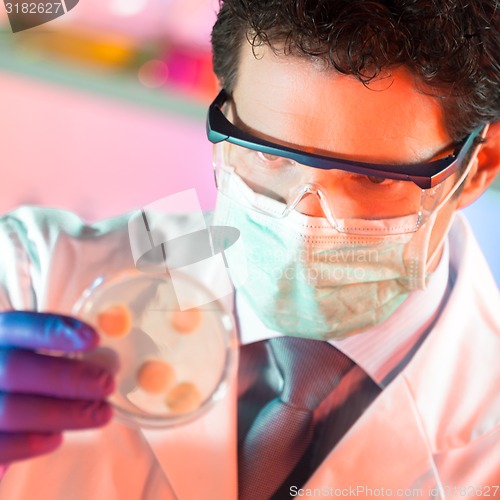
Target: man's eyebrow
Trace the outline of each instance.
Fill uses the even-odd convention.
[[[250,135],[255,135],[255,131],[249,127],[243,122],[242,122],[236,109],[236,106],[233,99],[231,98],[229,105],[231,107],[232,119],[233,125],[234,125],[239,129]]]
[[[269,141],[278,145],[294,148],[299,150],[304,148],[300,146],[295,144],[280,140],[274,137],[268,136],[250,127],[243,122],[240,118],[236,109],[235,102],[231,99],[230,105],[232,117],[230,121],[235,126],[241,131],[257,139],[263,139]]]
[[[278,146],[282,146],[292,148],[302,152],[315,153],[326,156],[335,156],[335,154],[330,151],[312,147],[310,146],[305,146],[273,137],[258,131],[247,125],[241,120],[237,112],[234,101],[232,98],[229,104],[231,108],[232,117],[230,121],[235,126],[241,131],[249,135],[254,138],[266,140]]]

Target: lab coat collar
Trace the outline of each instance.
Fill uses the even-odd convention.
[[[500,348],[500,323],[498,315],[500,308],[500,294],[492,275],[465,218],[458,214],[450,235],[450,251],[451,271],[456,279],[446,306],[437,321],[432,331],[401,375],[407,382],[409,391],[414,395],[415,411],[420,417],[432,451],[439,452],[463,446],[478,439],[500,425],[500,366],[497,359]]]
[[[452,271],[456,273],[455,285],[445,308],[435,326],[407,367],[394,379],[341,440],[306,484],[303,490],[320,491],[333,485],[354,495],[349,488],[362,488],[356,492],[361,498],[375,495],[361,489],[389,485],[395,495],[397,487],[407,491],[409,485],[426,498],[446,498],[433,456],[464,446],[479,439],[500,425],[500,396],[498,390],[500,379],[500,368],[498,362],[500,347],[498,312],[500,308],[500,297],[495,283],[466,221],[458,216],[450,236],[450,242]],[[482,314],[478,315],[475,309],[481,309]]]
[[[430,448],[425,435],[425,431],[414,407],[413,397],[404,377],[400,376],[388,386],[353,426],[330,453],[305,485],[304,490],[332,488],[343,493],[328,496],[357,496],[361,498],[368,498],[374,496],[396,496],[398,487],[404,490],[410,485],[415,489],[420,488],[426,491],[436,485],[436,476]],[[369,493],[368,488],[374,489],[388,488],[392,489],[392,495],[375,492]],[[422,494],[417,496],[428,498]]]

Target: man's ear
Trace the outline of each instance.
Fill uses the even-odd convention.
[[[465,187],[460,195],[458,208],[464,208],[480,197],[493,181],[500,170],[500,121],[490,124],[486,134],[485,141],[481,146],[475,159],[472,160],[474,163],[467,179]]]

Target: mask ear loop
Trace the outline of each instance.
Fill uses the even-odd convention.
[[[466,179],[470,172],[472,168],[473,163],[476,158],[479,151],[481,147],[481,143],[476,145],[476,146],[467,166],[458,180],[450,191],[443,200],[441,200],[435,209],[435,212],[439,211],[449,200]],[[489,123],[483,129],[480,136],[483,141],[489,128]]]
[[[454,186],[443,200],[439,203],[434,212],[436,215],[450,199],[459,188],[465,181],[471,170],[474,162],[481,147],[481,144],[478,144],[473,153],[466,168]],[[455,218],[455,214],[453,214],[449,221],[441,239],[429,258],[427,264],[427,268],[432,267],[442,247],[443,242],[451,227]],[[480,135],[481,138],[484,139],[489,128],[489,124],[486,124]]]
[[[481,146],[479,143],[472,154],[468,164],[455,184],[449,192],[438,204],[426,222],[415,234],[409,244],[408,257],[405,261],[409,267],[409,286],[411,290],[416,289],[422,289],[426,287],[427,269],[431,268],[440,254],[444,240],[449,232],[455,216],[451,217],[446,228],[443,232],[440,240],[429,257],[429,248],[430,238],[438,213],[446,204],[466,179],[472,168],[472,166]],[[490,125],[486,124],[480,136],[484,138]],[[422,259],[417,258],[423,244],[424,250],[424,254]]]
[[[433,212],[424,225],[412,235],[404,251],[404,260],[407,271],[408,279],[408,290],[424,289],[426,285],[426,264],[431,234],[436,220],[437,213]]]

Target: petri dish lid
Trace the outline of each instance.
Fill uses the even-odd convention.
[[[82,295],[73,308],[73,314],[93,326],[101,337],[100,345],[96,350],[83,354],[82,358],[110,369],[116,375],[116,389],[109,399],[115,410],[116,418],[129,425],[150,428],[163,428],[181,424],[199,416],[226,393],[227,381],[236,345],[236,337],[233,319],[219,300],[215,299],[210,291],[189,276],[176,275],[175,287],[168,274],[148,274],[132,269],[111,278],[98,277]],[[193,297],[193,307],[181,311],[177,298],[180,286],[183,297]]]

